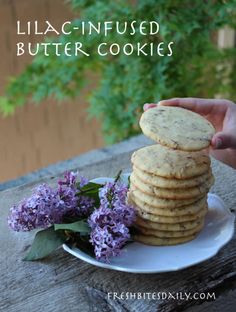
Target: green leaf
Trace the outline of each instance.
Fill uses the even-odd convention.
[[[89,233],[90,231],[90,227],[89,227],[87,222],[85,221],[77,221],[73,223],[61,224],[54,224],[54,227],[55,231],[60,230],[69,230],[75,232]]]
[[[80,188],[79,184],[78,186],[80,191],[81,192],[79,193],[84,195],[88,193],[94,192],[98,192],[99,188],[103,187],[102,186],[102,184],[94,183],[95,182],[90,182],[81,188]]]
[[[87,196],[93,199],[94,201],[94,206],[97,207],[100,205],[99,193],[99,189],[104,185],[92,182],[89,182],[89,183],[81,188],[80,188],[79,184],[78,187],[79,189],[78,196]]]
[[[24,259],[22,260],[28,261],[32,261],[41,259],[46,257],[55,250],[63,244],[68,239],[66,235],[65,235],[63,231],[55,231],[53,227],[44,230],[42,230],[36,233],[33,243],[28,253]]]

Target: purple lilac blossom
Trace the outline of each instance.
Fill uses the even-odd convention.
[[[111,182],[109,182],[104,185],[104,187],[100,189],[99,195],[100,201],[101,206],[102,206],[114,209],[117,213],[117,217],[119,218],[120,222],[124,223],[126,226],[130,226],[134,221],[135,217],[135,211],[132,206],[129,206],[126,202],[128,188],[126,185],[116,182],[117,183]]]
[[[123,247],[130,237],[128,226],[132,225],[135,219],[135,212],[134,208],[126,204],[126,197],[128,189],[126,186],[119,183],[110,182],[100,189],[99,195],[100,199],[100,207],[93,212],[88,220],[89,225],[91,228],[90,241],[94,247],[95,255],[98,260],[103,260],[109,263],[109,257],[120,255],[122,247]]]
[[[18,205],[14,205],[10,210],[10,213],[8,217],[8,223],[11,228],[16,231],[29,231],[38,228],[46,228],[55,223],[59,223],[63,222],[63,218],[66,216],[80,217],[90,213],[93,207],[94,201],[86,196],[77,196],[78,191],[77,188],[77,183],[78,173],[70,172],[66,172],[63,180],[58,180],[58,186],[56,190],[45,184],[43,184],[34,189],[32,196],[21,201]],[[81,176],[80,181],[80,185],[83,186],[87,184],[87,180]]]
[[[64,176],[64,180],[58,180],[58,193],[61,199],[61,204],[64,208],[64,217],[80,217],[85,216],[89,214],[93,208],[94,200],[86,196],[79,196],[79,191],[77,187],[78,180],[77,182],[78,173],[70,172],[66,172]],[[80,188],[84,186],[90,182],[86,178],[81,176],[80,178],[79,185]]]
[[[10,214],[8,218],[8,223],[11,228],[16,231],[28,231],[32,230],[36,228],[45,228],[50,226],[54,222],[58,222],[61,216],[59,207],[60,199],[56,191],[51,188],[45,184],[42,184],[34,190],[33,196],[23,200],[17,205],[13,206],[10,210]]]
[[[120,253],[122,248],[130,237],[129,230],[124,224],[118,221],[117,217],[117,213],[112,209],[101,206],[100,208],[95,210],[91,215],[88,222],[92,230],[90,236],[90,241],[94,247],[94,251],[97,259],[100,260],[104,260],[109,263],[109,258],[113,256],[118,256]]]

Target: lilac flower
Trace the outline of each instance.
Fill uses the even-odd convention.
[[[45,184],[43,184],[36,188],[33,195],[27,199],[25,199],[17,205],[13,206],[10,210],[10,214],[8,218],[8,223],[11,228],[16,231],[29,231],[36,228],[45,228],[50,226],[54,222],[58,222],[61,216],[59,207],[60,199],[57,193],[51,188]]]
[[[81,188],[88,184],[89,182],[89,181],[86,177],[82,176],[80,176],[79,187],[80,188]]]
[[[130,237],[128,226],[129,226],[134,222],[135,216],[135,212],[134,208],[126,204],[126,197],[128,189],[126,186],[119,183],[110,182],[101,188],[99,193],[100,201],[100,207],[93,212],[88,220],[89,225],[91,228],[90,241],[94,247],[95,255],[97,259],[109,262],[110,257],[119,255],[122,248]]]
[[[117,217],[118,217],[120,222],[124,223],[125,225],[129,226],[134,222],[135,216],[135,210],[130,206],[126,203],[126,199],[128,190],[128,188],[126,185],[116,182],[117,183],[111,182],[105,184],[103,188],[100,189],[99,195],[100,199],[100,203],[102,206],[114,209],[117,213]]]
[[[88,222],[92,230],[90,236],[90,241],[94,247],[94,251],[97,259],[100,260],[104,260],[108,263],[110,257],[119,255],[121,253],[121,249],[125,244],[130,237],[129,230],[124,224],[118,221],[117,214],[114,210],[101,206],[100,208],[95,210],[92,214],[88,220]]]
[[[46,228],[55,223],[61,223],[65,217],[70,216],[76,217],[83,216],[91,212],[94,202],[93,200],[85,196],[78,196],[77,183],[78,173],[70,172],[66,172],[63,179],[58,181],[58,188],[55,190],[45,184],[38,186],[33,192],[32,196],[22,201],[17,205],[13,206],[10,210],[10,214],[8,218],[8,223],[11,228],[16,231],[29,231],[36,228]],[[87,181],[82,176],[80,179],[80,185],[86,185]]]
[[[77,187],[76,185],[77,181],[78,173],[72,172],[66,172],[64,175],[64,179],[59,179],[58,184],[57,192],[60,198],[60,203],[62,208],[64,212],[64,216],[73,216],[77,215],[78,205]]]
[[[61,180],[61,178],[58,182],[59,187],[60,186],[64,185],[68,187],[75,188],[76,188],[77,179],[78,175],[78,172],[72,172],[66,171],[68,172],[65,172],[64,176],[64,180]]]
[[[46,228],[55,223],[61,223],[67,217],[77,218],[82,216],[88,218],[88,222],[91,228],[90,241],[94,247],[96,258],[108,261],[110,257],[119,255],[122,248],[130,237],[129,227],[134,222],[135,216],[135,209],[126,203],[126,199],[128,188],[124,185],[117,182],[109,183],[105,184],[99,191],[100,207],[94,210],[94,199],[81,194],[81,188],[87,184],[88,180],[83,177],[79,177],[77,172],[66,172],[63,179],[59,180],[56,190],[45,184],[41,185],[34,190],[32,196],[22,201],[10,209],[10,214],[8,218],[8,223],[11,228],[16,231],[29,231],[36,228]]]
[[[88,217],[94,208],[94,206],[95,200],[87,196],[79,196],[78,202],[77,215],[81,217],[82,216],[86,216]]]
[[[60,197],[62,202],[61,201],[62,206],[67,207],[64,216],[77,217],[88,216],[91,212],[94,206],[94,201],[93,199],[83,195],[79,195],[80,192],[77,187],[77,182],[79,185],[79,189],[89,183],[89,182],[85,177],[81,176],[79,177],[80,181],[77,181],[78,177],[78,173],[72,172],[66,172],[64,176],[64,180],[58,180],[58,193]]]

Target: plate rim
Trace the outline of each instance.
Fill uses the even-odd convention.
[[[122,272],[138,274],[148,274],[159,273],[174,272],[182,270],[204,262],[208,260],[217,255],[220,250],[231,240],[234,234],[235,226],[234,227],[235,219],[235,214],[230,211],[226,206],[223,200],[216,194],[212,193],[208,193],[208,198],[213,197],[219,201],[224,210],[227,215],[231,217],[230,221],[232,225],[230,231],[226,240],[221,245],[216,248],[214,248],[214,252],[204,258],[200,260],[199,259],[188,264],[182,266],[178,266],[166,269],[152,270],[154,269],[148,270],[136,269],[117,267],[108,263],[102,262],[99,261],[82,251],[78,247],[74,248],[69,247],[65,242],[62,246],[64,250],[77,258],[90,264],[101,268],[113,270]],[[100,179],[108,179],[108,177],[98,177],[89,181],[94,181]],[[130,173],[125,173],[121,175],[124,177],[128,177]],[[79,250],[80,254],[78,255],[75,249]],[[140,243],[136,242],[139,244],[144,245]]]

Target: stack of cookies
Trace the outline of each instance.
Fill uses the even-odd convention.
[[[214,180],[211,170],[209,156],[203,149],[207,147],[210,143],[211,138],[215,131],[212,125],[204,118],[194,113],[181,108],[169,107],[160,106],[147,111],[141,116],[140,125],[144,133],[149,137],[155,140],[158,144],[145,147],[135,152],[132,156],[133,171],[130,177],[130,189],[128,197],[128,201],[133,204],[137,212],[136,227],[136,233],[133,238],[140,242],[152,245],[172,245],[182,243],[194,239],[204,226],[204,219],[207,212],[207,194]]]

